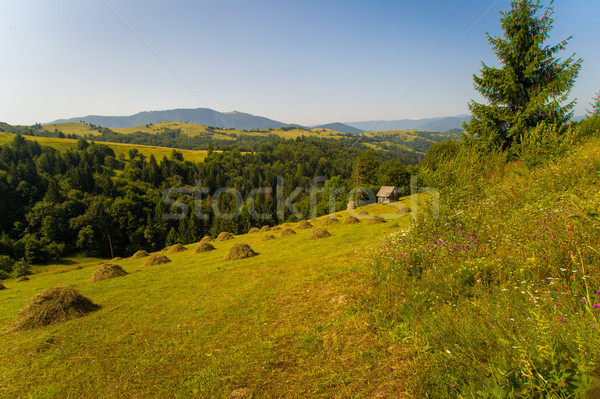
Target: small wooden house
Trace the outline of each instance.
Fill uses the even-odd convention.
[[[396,186],[382,186],[377,194],[377,199],[378,203],[389,203],[394,202],[398,200],[400,196],[399,192]]]

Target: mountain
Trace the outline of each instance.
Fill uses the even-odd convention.
[[[364,131],[355,127],[342,123],[338,122],[334,122],[336,123],[330,123],[316,126],[312,126],[313,129],[327,129],[343,133],[353,134],[357,134],[365,132]]]
[[[418,119],[415,120],[411,119],[371,121],[345,122],[346,125],[365,131],[407,130],[412,129],[428,131],[439,131],[443,132],[457,128],[461,128],[462,122],[471,118],[467,115],[459,115],[461,116]]]
[[[298,126],[294,124],[289,124],[262,117],[236,111],[224,113],[205,108],[197,108],[195,109],[178,109],[158,111],[147,111],[128,116],[109,116],[91,115],[57,120],[51,123],[78,122],[82,121],[96,125],[111,128],[125,128],[168,121],[175,122],[183,122],[222,128],[249,129],[262,129]]]

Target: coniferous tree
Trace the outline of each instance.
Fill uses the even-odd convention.
[[[582,59],[574,59],[574,54],[564,60],[557,58],[557,54],[565,49],[570,37],[553,46],[546,45],[553,22],[552,1],[548,7],[541,6],[540,1],[518,0],[511,3],[511,10],[502,12],[501,25],[504,32],[502,37],[487,35],[488,40],[500,62],[500,68],[494,68],[482,63],[481,76],[474,75],[474,84],[477,91],[488,101],[486,105],[471,100],[469,106],[472,116],[469,122],[462,125],[468,135],[480,137],[489,147],[499,146],[505,149],[509,148],[514,144],[518,144],[527,131],[543,121],[560,126],[569,121],[573,114],[574,101],[564,104],[581,67]]]

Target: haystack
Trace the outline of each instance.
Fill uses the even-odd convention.
[[[22,276],[18,278],[17,277],[16,282],[20,282],[29,281],[30,279],[26,276]]]
[[[228,232],[221,232],[215,240],[216,242],[230,240],[234,238],[233,234],[232,234]]]
[[[271,228],[271,231],[277,231],[282,229],[282,227],[278,226],[273,226],[275,227]]]
[[[296,233],[294,230],[288,227],[286,227],[281,231],[280,236],[281,237],[293,235],[297,234]]]
[[[92,276],[89,281],[92,282],[96,282],[116,277],[127,275],[128,273],[119,266],[115,264],[108,263],[104,263],[95,270]]]
[[[369,224],[374,224],[385,223],[386,221],[383,217],[375,215],[370,219],[366,222]]]
[[[223,260],[237,260],[252,257],[257,255],[248,244],[242,243],[237,243],[232,246],[228,251]]]
[[[200,242],[194,250],[193,253],[198,253],[211,251],[216,249],[213,245],[207,242]]]
[[[329,216],[323,219],[321,222],[322,225],[328,225],[333,223],[337,223],[339,222],[337,218],[338,217],[331,215],[333,216]]]
[[[296,228],[302,229],[306,229],[311,228],[313,227],[311,223],[305,220],[301,220],[296,226]]]
[[[324,238],[330,237],[331,235],[327,230],[321,227],[317,227],[313,229],[312,229],[307,236],[307,239],[311,239]]]
[[[111,258],[111,262],[114,262],[122,260],[122,258],[120,257],[116,257],[112,259]]]
[[[260,232],[267,232],[271,230],[271,227],[267,225],[260,227]]]
[[[256,227],[252,227],[248,232],[248,234],[251,234],[256,233],[260,231],[260,229]]]
[[[148,252],[144,250],[139,250],[133,254],[131,258],[134,259],[136,259],[150,256]]]
[[[205,235],[200,241],[200,243],[204,243],[211,242],[212,240],[212,239],[209,235]]]
[[[188,249],[184,246],[180,244],[175,244],[167,248],[167,254],[171,254],[179,252],[187,251]]]
[[[265,235],[262,240],[264,241],[276,239],[277,238],[273,235],[272,235],[268,234],[270,235]]]
[[[2,290],[6,289],[6,288],[0,281],[0,290]]]
[[[346,224],[352,224],[359,223],[360,221],[360,220],[353,216],[349,215],[341,221],[343,222],[341,223]]]
[[[362,216],[366,216],[370,214],[366,211],[362,210],[357,212],[359,213],[358,214]]]
[[[160,254],[157,254],[150,256],[143,265],[144,266],[150,266],[163,264],[171,262],[171,260],[165,256]]]
[[[348,211],[353,210],[356,208],[355,202],[353,201],[349,201],[347,205],[347,209]]]
[[[76,290],[69,286],[56,286],[37,294],[31,299],[19,313],[16,319],[8,328],[9,331],[14,331],[38,327],[64,321],[83,316],[88,313],[100,309],[100,306],[96,305],[89,299],[83,296]]]
[[[407,207],[402,207],[397,209],[396,214],[400,214],[409,213],[411,212],[411,208]]]

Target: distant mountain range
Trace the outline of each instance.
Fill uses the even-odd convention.
[[[82,121],[103,127],[114,128],[126,128],[168,121],[172,122],[191,123],[208,126],[223,128],[246,129],[265,129],[298,126],[294,124],[289,124],[262,117],[236,111],[224,113],[205,108],[198,108],[194,109],[178,109],[158,111],[147,111],[128,116],[109,116],[91,115],[57,120],[51,123],[78,122]]]
[[[205,108],[198,108],[194,109],[178,109],[159,111],[147,111],[128,116],[107,116],[93,115],[57,120],[51,123],[74,122],[82,121],[103,127],[114,128],[126,128],[169,121],[173,122],[190,123],[221,128],[248,129],[263,129],[302,126],[297,124],[290,124],[255,115],[235,111],[224,113]],[[463,122],[469,120],[470,116],[466,115],[459,116],[417,119],[385,120],[377,121],[339,122],[313,126],[311,128],[318,128],[329,129],[344,133],[356,134],[368,131],[405,130],[412,129],[426,131],[446,132],[452,129],[460,128]],[[583,118],[578,116],[573,118],[576,121]]]
[[[462,123],[471,117],[467,115],[459,115],[461,116],[447,117],[416,119],[389,120],[373,121],[345,122],[345,124],[365,131],[407,130],[409,129],[413,129],[425,131],[433,131],[444,132],[452,129],[461,128]]]

